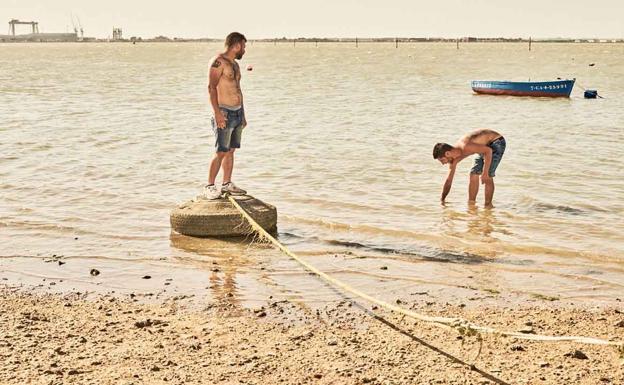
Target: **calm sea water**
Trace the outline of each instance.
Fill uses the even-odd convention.
[[[319,44],[281,45],[250,43],[241,66],[253,65],[254,71],[242,73],[248,124],[243,137],[243,148],[237,154],[234,180],[254,195],[278,207],[280,238],[295,250],[312,258],[350,249],[374,257],[399,256],[407,261],[437,260],[451,262],[478,259],[505,282],[504,265],[525,266],[536,278],[521,281],[529,285],[553,280],[552,275],[590,279],[605,290],[624,286],[624,176],[620,160],[624,137],[624,44],[534,44],[531,53],[524,44],[464,44],[457,51],[454,44],[405,44],[396,49],[393,44]],[[106,259],[199,261],[208,254],[265,255],[268,251],[170,236],[169,209],[198,194],[205,179],[214,144],[206,88],[207,62],[221,45],[187,44],[0,44],[0,256],[62,256]],[[468,131],[483,127],[497,130],[507,138],[507,150],[496,176],[495,210],[483,210],[481,191],[477,208],[467,207],[467,183],[471,160],[461,162],[447,206],[441,206],[438,200],[447,169],[431,158],[432,145],[440,140],[452,143]],[[516,98],[473,95],[470,80],[549,80],[557,78],[578,78],[571,99]],[[583,100],[581,86],[598,89],[605,99]]]

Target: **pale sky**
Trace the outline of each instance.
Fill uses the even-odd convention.
[[[85,36],[105,38],[111,35],[113,26],[122,28],[124,37],[138,36],[149,38],[160,34],[171,37],[197,38],[202,37],[222,38],[233,30],[243,32],[248,38],[297,37],[460,37],[467,36],[490,37],[583,37],[624,38],[624,0],[376,0],[325,0],[307,1],[285,0],[182,0],[161,2],[152,0],[0,0],[0,19],[5,25],[0,34],[8,34],[8,21],[13,18],[39,21],[40,32],[68,32],[73,30],[70,13],[79,17],[85,31]],[[28,33],[28,26],[21,26],[17,33]]]

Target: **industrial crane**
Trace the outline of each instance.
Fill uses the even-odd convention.
[[[9,21],[9,31],[10,35],[14,36],[16,35],[15,28],[16,25],[31,25],[32,30],[32,34],[34,34],[39,33],[38,24],[38,22],[33,22],[35,21],[28,22],[22,21],[15,19],[13,19]]]

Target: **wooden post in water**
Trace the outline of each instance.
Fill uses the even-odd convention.
[[[293,37],[293,47],[295,47],[296,43],[296,41]]]
[[[355,45],[357,49],[358,46],[358,39],[356,36],[355,41]]]
[[[398,38],[395,38],[395,48],[398,48]]]
[[[531,51],[531,47],[532,39],[533,38],[529,37],[529,51]]]
[[[456,49],[459,50],[459,37],[456,41]]]

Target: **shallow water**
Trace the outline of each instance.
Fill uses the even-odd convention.
[[[624,141],[624,44],[534,44],[530,53],[523,44],[465,44],[457,51],[454,44],[405,44],[396,49],[393,44],[319,44],[281,45],[250,43],[241,67],[253,64],[255,70],[242,74],[248,121],[236,165],[235,180],[254,195],[278,207],[280,238],[290,247],[328,269],[338,267],[346,279],[369,286],[374,280],[365,274],[378,267],[326,261],[336,253],[352,252],[372,261],[400,260],[405,274],[432,284],[479,273],[484,282],[511,290],[533,286],[551,294],[581,297],[598,293],[608,298],[624,286],[624,177],[618,160]],[[285,257],[268,249],[170,236],[168,210],[199,192],[213,151],[206,91],[206,64],[220,44],[0,44],[0,117],[0,271],[38,271],[42,264],[28,263],[14,269],[12,256],[75,256],[86,265],[98,260],[167,261],[179,266],[209,269],[207,257],[220,256],[245,259],[251,270],[258,259],[267,259],[269,271],[278,271]],[[507,138],[507,151],[497,172],[494,210],[474,208],[465,204],[470,159],[460,164],[448,204],[441,207],[439,197],[446,169],[431,158],[432,145],[439,141],[453,142],[466,132],[483,126],[499,131]],[[468,82],[475,79],[548,80],[558,77],[579,79],[570,99],[494,97],[473,95]],[[291,290],[305,289],[303,283],[277,275],[274,285]],[[598,89],[605,99],[584,100],[580,86]],[[286,264],[288,272],[301,271],[293,264]]]

